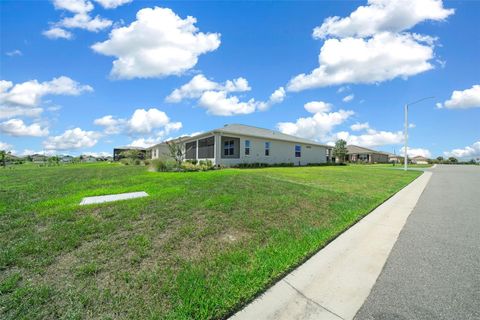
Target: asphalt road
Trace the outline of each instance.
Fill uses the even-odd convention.
[[[433,175],[403,229],[379,277],[366,301],[356,315],[356,319],[480,319],[480,166],[457,166],[443,165],[432,169]]]

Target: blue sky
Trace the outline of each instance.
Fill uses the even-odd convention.
[[[390,152],[400,152],[403,142],[403,104],[428,96],[436,97],[410,107],[410,145],[413,153],[434,156],[480,157],[480,2],[474,1],[365,1],[245,2],[181,1],[177,2],[112,0],[58,0],[54,1],[1,1],[0,116],[0,147],[20,154],[44,151],[50,153],[73,154],[111,152],[115,145],[149,145],[168,138],[212,129],[228,123],[240,123],[274,129],[327,143],[343,138],[352,143]]]

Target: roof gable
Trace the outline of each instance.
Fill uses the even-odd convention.
[[[366,148],[354,145],[347,145],[346,147],[348,151],[348,153],[371,153],[388,155],[390,154],[384,152],[378,151],[371,149]]]

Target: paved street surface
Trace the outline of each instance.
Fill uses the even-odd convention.
[[[357,314],[355,319],[480,319],[480,166],[458,166],[440,165],[435,168],[429,182],[394,246],[381,274],[364,304]]]

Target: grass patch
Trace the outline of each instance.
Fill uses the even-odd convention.
[[[199,319],[222,318],[249,300],[419,175],[417,171],[386,170],[375,166],[348,166],[219,170],[203,172],[158,173],[148,172],[142,167],[107,164],[90,164],[49,168],[23,167],[1,171],[0,180],[0,317],[4,319],[77,318],[106,318]],[[83,197],[145,190],[151,197],[81,207],[77,205]]]

